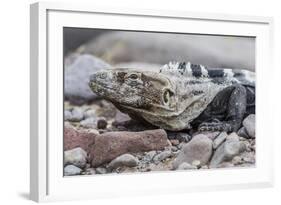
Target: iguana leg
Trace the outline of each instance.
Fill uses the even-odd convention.
[[[240,128],[244,115],[246,111],[247,101],[247,93],[245,87],[241,85],[234,85],[228,100],[227,107],[226,116],[224,120],[220,121],[216,119],[211,122],[205,122],[201,123],[198,127],[199,131],[222,131],[231,132],[236,131]]]

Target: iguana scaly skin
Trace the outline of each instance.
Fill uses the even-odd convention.
[[[251,113],[255,113],[255,78],[254,73],[244,70],[220,69],[208,69],[201,65],[196,65],[189,63],[184,63],[173,62],[163,66],[158,72],[134,69],[118,68],[95,73],[91,76],[89,85],[94,93],[110,101],[119,109],[123,112],[128,113],[132,118],[144,120],[163,129],[175,131],[186,129],[198,129],[202,131],[226,131],[228,132],[237,131],[241,125],[241,123],[245,116]]]

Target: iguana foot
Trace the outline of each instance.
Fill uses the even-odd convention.
[[[201,123],[198,128],[199,131],[218,131],[223,132],[221,131],[230,132],[232,131],[232,127],[229,123],[223,122],[203,122],[205,123]]]

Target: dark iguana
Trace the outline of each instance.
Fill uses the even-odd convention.
[[[208,69],[201,65],[197,65],[183,62],[180,63],[172,62],[160,68],[159,72],[132,70],[134,69],[113,69],[95,73],[91,77],[89,85],[96,94],[110,101],[119,109],[123,112],[128,113],[132,118],[145,120],[153,125],[169,130],[176,131],[184,129],[198,129],[201,131],[224,131],[229,132],[236,131],[240,128],[242,120],[248,115],[255,112],[255,74],[246,70],[218,69]]]

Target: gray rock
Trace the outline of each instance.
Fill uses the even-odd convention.
[[[200,168],[201,166],[201,162],[199,160],[195,160],[192,162],[192,166],[196,166],[194,167]]]
[[[194,136],[192,140],[188,143],[184,145],[181,151],[174,161],[172,166],[176,169],[178,166],[184,162],[186,162],[190,164],[195,160],[199,160],[201,162],[201,166],[207,164],[212,154],[212,140],[210,139],[206,136],[202,134],[201,134]]]
[[[255,153],[253,152],[245,152],[241,154],[241,157],[244,163],[247,163],[254,164],[256,160],[255,159]]]
[[[64,110],[64,119],[65,121],[69,121],[72,117],[72,114],[70,110]]]
[[[73,165],[68,165],[64,167],[64,176],[69,176],[78,175],[82,172],[82,168],[81,170],[80,168]]]
[[[217,149],[218,146],[221,145],[226,138],[227,137],[227,133],[225,132],[223,132],[221,133],[217,136],[213,142],[213,148],[216,149]]]
[[[78,147],[71,150],[64,151],[64,164],[67,165],[71,164],[75,166],[80,168],[84,168],[86,166],[87,160],[87,153],[82,148]]]
[[[97,128],[100,129],[106,129],[108,123],[107,122],[105,118],[99,118],[97,122]]]
[[[171,150],[166,150],[162,152],[161,152],[155,156],[154,157],[153,159],[154,163],[158,164],[159,162],[163,161],[168,158],[172,156],[173,156],[173,154]]]
[[[230,162],[224,162],[220,164],[216,167],[219,168],[230,168],[235,167],[233,166],[235,165]]]
[[[82,120],[84,118],[83,111],[81,108],[75,107],[71,110],[71,115],[69,119],[67,120],[74,122],[78,122]]]
[[[226,136],[226,140],[240,141],[239,140],[239,136],[234,132],[232,132],[232,133]]]
[[[226,139],[226,141],[218,147],[213,156],[210,163],[210,167],[212,168],[216,167],[223,162],[232,160],[234,156],[236,156],[240,153],[244,151],[246,148],[244,143],[239,141],[239,137],[238,136],[233,134],[234,135]],[[237,138],[236,139],[235,135],[237,136]],[[237,139],[238,138],[238,141]]]
[[[236,156],[232,159],[232,163],[235,165],[238,165],[242,163],[242,158],[240,156]]]
[[[247,132],[245,127],[243,127],[239,129],[237,133],[239,136],[247,139],[251,138]]]
[[[150,162],[157,153],[155,152],[157,151],[152,150],[154,151],[150,151],[146,153],[143,159],[144,162]]]
[[[92,109],[89,109],[84,112],[84,117],[85,119],[90,118],[97,118],[96,114],[96,110]]]
[[[199,134],[202,134],[206,136],[212,140],[214,140],[219,136],[220,132],[213,132],[205,131],[203,132],[198,132],[193,134],[193,136],[195,136]]]
[[[96,174],[106,174],[107,173],[107,169],[102,167],[97,167],[95,170]]]
[[[197,166],[192,165],[186,162],[184,162],[178,166],[177,170],[184,170],[197,169]]]
[[[255,114],[251,114],[245,118],[243,122],[243,126],[244,126],[247,132],[251,138],[255,138]]]
[[[110,66],[101,60],[91,55],[82,55],[78,57],[77,57],[73,63],[65,68],[64,94],[66,99],[75,104],[82,104],[90,101],[96,98],[96,96],[91,90],[88,85],[90,76],[95,72],[105,69],[109,68]]]
[[[80,124],[82,127],[88,128],[92,128],[96,129],[97,127],[97,122],[96,118],[91,117],[89,118],[88,118],[84,120],[81,121]]]
[[[138,165],[139,161],[137,158],[130,154],[124,154],[120,156],[111,161],[108,165],[108,168],[111,170],[115,169],[119,167],[134,167]]]
[[[84,173],[86,175],[92,175],[96,174],[96,172],[94,168],[87,168]]]

